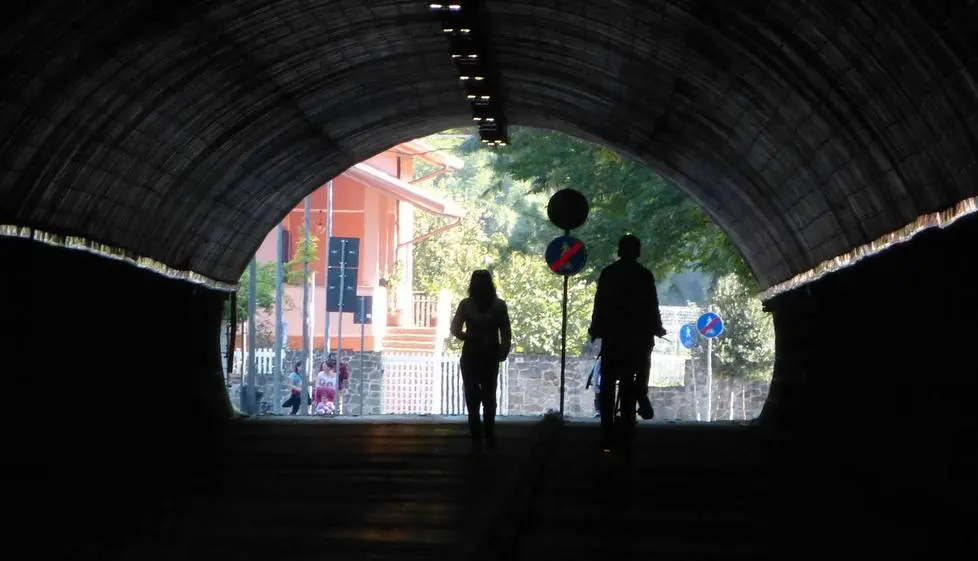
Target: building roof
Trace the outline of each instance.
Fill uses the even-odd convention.
[[[431,164],[438,165],[457,170],[464,168],[464,161],[446,151],[433,146],[419,139],[415,139],[398,145],[397,148],[411,154],[419,157]]]
[[[407,201],[431,214],[459,218],[466,214],[463,209],[449,200],[440,198],[427,192],[416,186],[394,177],[366,163],[358,163],[343,173],[366,186],[376,188],[389,193],[398,199]]]

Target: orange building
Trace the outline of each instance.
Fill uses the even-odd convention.
[[[464,165],[461,160],[416,139],[396,146],[352,167],[331,181],[333,194],[332,237],[359,238],[360,247],[358,269],[357,296],[373,296],[372,323],[365,327],[365,351],[379,351],[392,345],[389,324],[392,320],[400,325],[401,337],[435,339],[433,316],[437,316],[437,295],[419,295],[412,290],[413,267],[414,219],[416,209],[457,222],[464,212],[453,203],[423,191],[415,185],[440,173],[459,169]],[[324,272],[329,182],[310,194],[310,228],[318,243],[316,260],[310,264],[310,319],[314,349],[322,349],[325,327]],[[290,348],[302,348],[302,286],[286,284],[283,290],[291,304],[283,313]],[[304,201],[300,201],[283,220],[285,260],[291,260],[301,239],[304,222]],[[353,313],[343,313],[343,350],[360,350],[360,326],[353,323]],[[258,263],[275,262],[277,232],[274,228],[266,237],[256,255]],[[337,349],[340,313],[330,312],[330,349]],[[400,281],[396,287],[382,288],[382,279],[389,279],[395,263],[400,263]],[[434,171],[413,180],[416,158],[434,167]],[[396,290],[400,321],[390,316],[388,302],[391,290]],[[344,307],[352,312],[355,302],[345,302]]]

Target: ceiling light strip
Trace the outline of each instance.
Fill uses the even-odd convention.
[[[479,124],[479,136],[483,143],[498,146],[506,146],[508,139],[508,134],[505,117],[493,91],[497,86],[492,78],[495,74],[491,73],[485,51],[484,39],[481,27],[485,20],[485,15],[481,12],[482,4],[477,0],[461,0],[451,3],[428,3],[428,8],[439,15],[441,22],[441,33],[447,37],[449,42],[451,60],[456,64],[465,97],[471,108],[473,121]]]

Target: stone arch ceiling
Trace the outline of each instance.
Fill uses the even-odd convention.
[[[427,2],[398,0],[74,1],[6,2],[0,14],[0,222],[80,236],[225,281],[235,281],[266,232],[307,192],[356,162],[397,142],[472,122],[438,20],[428,12]],[[698,200],[738,244],[764,288],[908,224],[922,214],[942,210],[978,192],[978,4],[974,1],[898,1],[492,0],[483,23],[509,123],[557,129],[606,144],[665,173]]]

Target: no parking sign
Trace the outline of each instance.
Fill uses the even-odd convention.
[[[713,312],[707,312],[699,317],[696,324],[697,330],[701,335],[709,339],[719,336],[724,331],[724,326],[722,318],[717,314]]]

